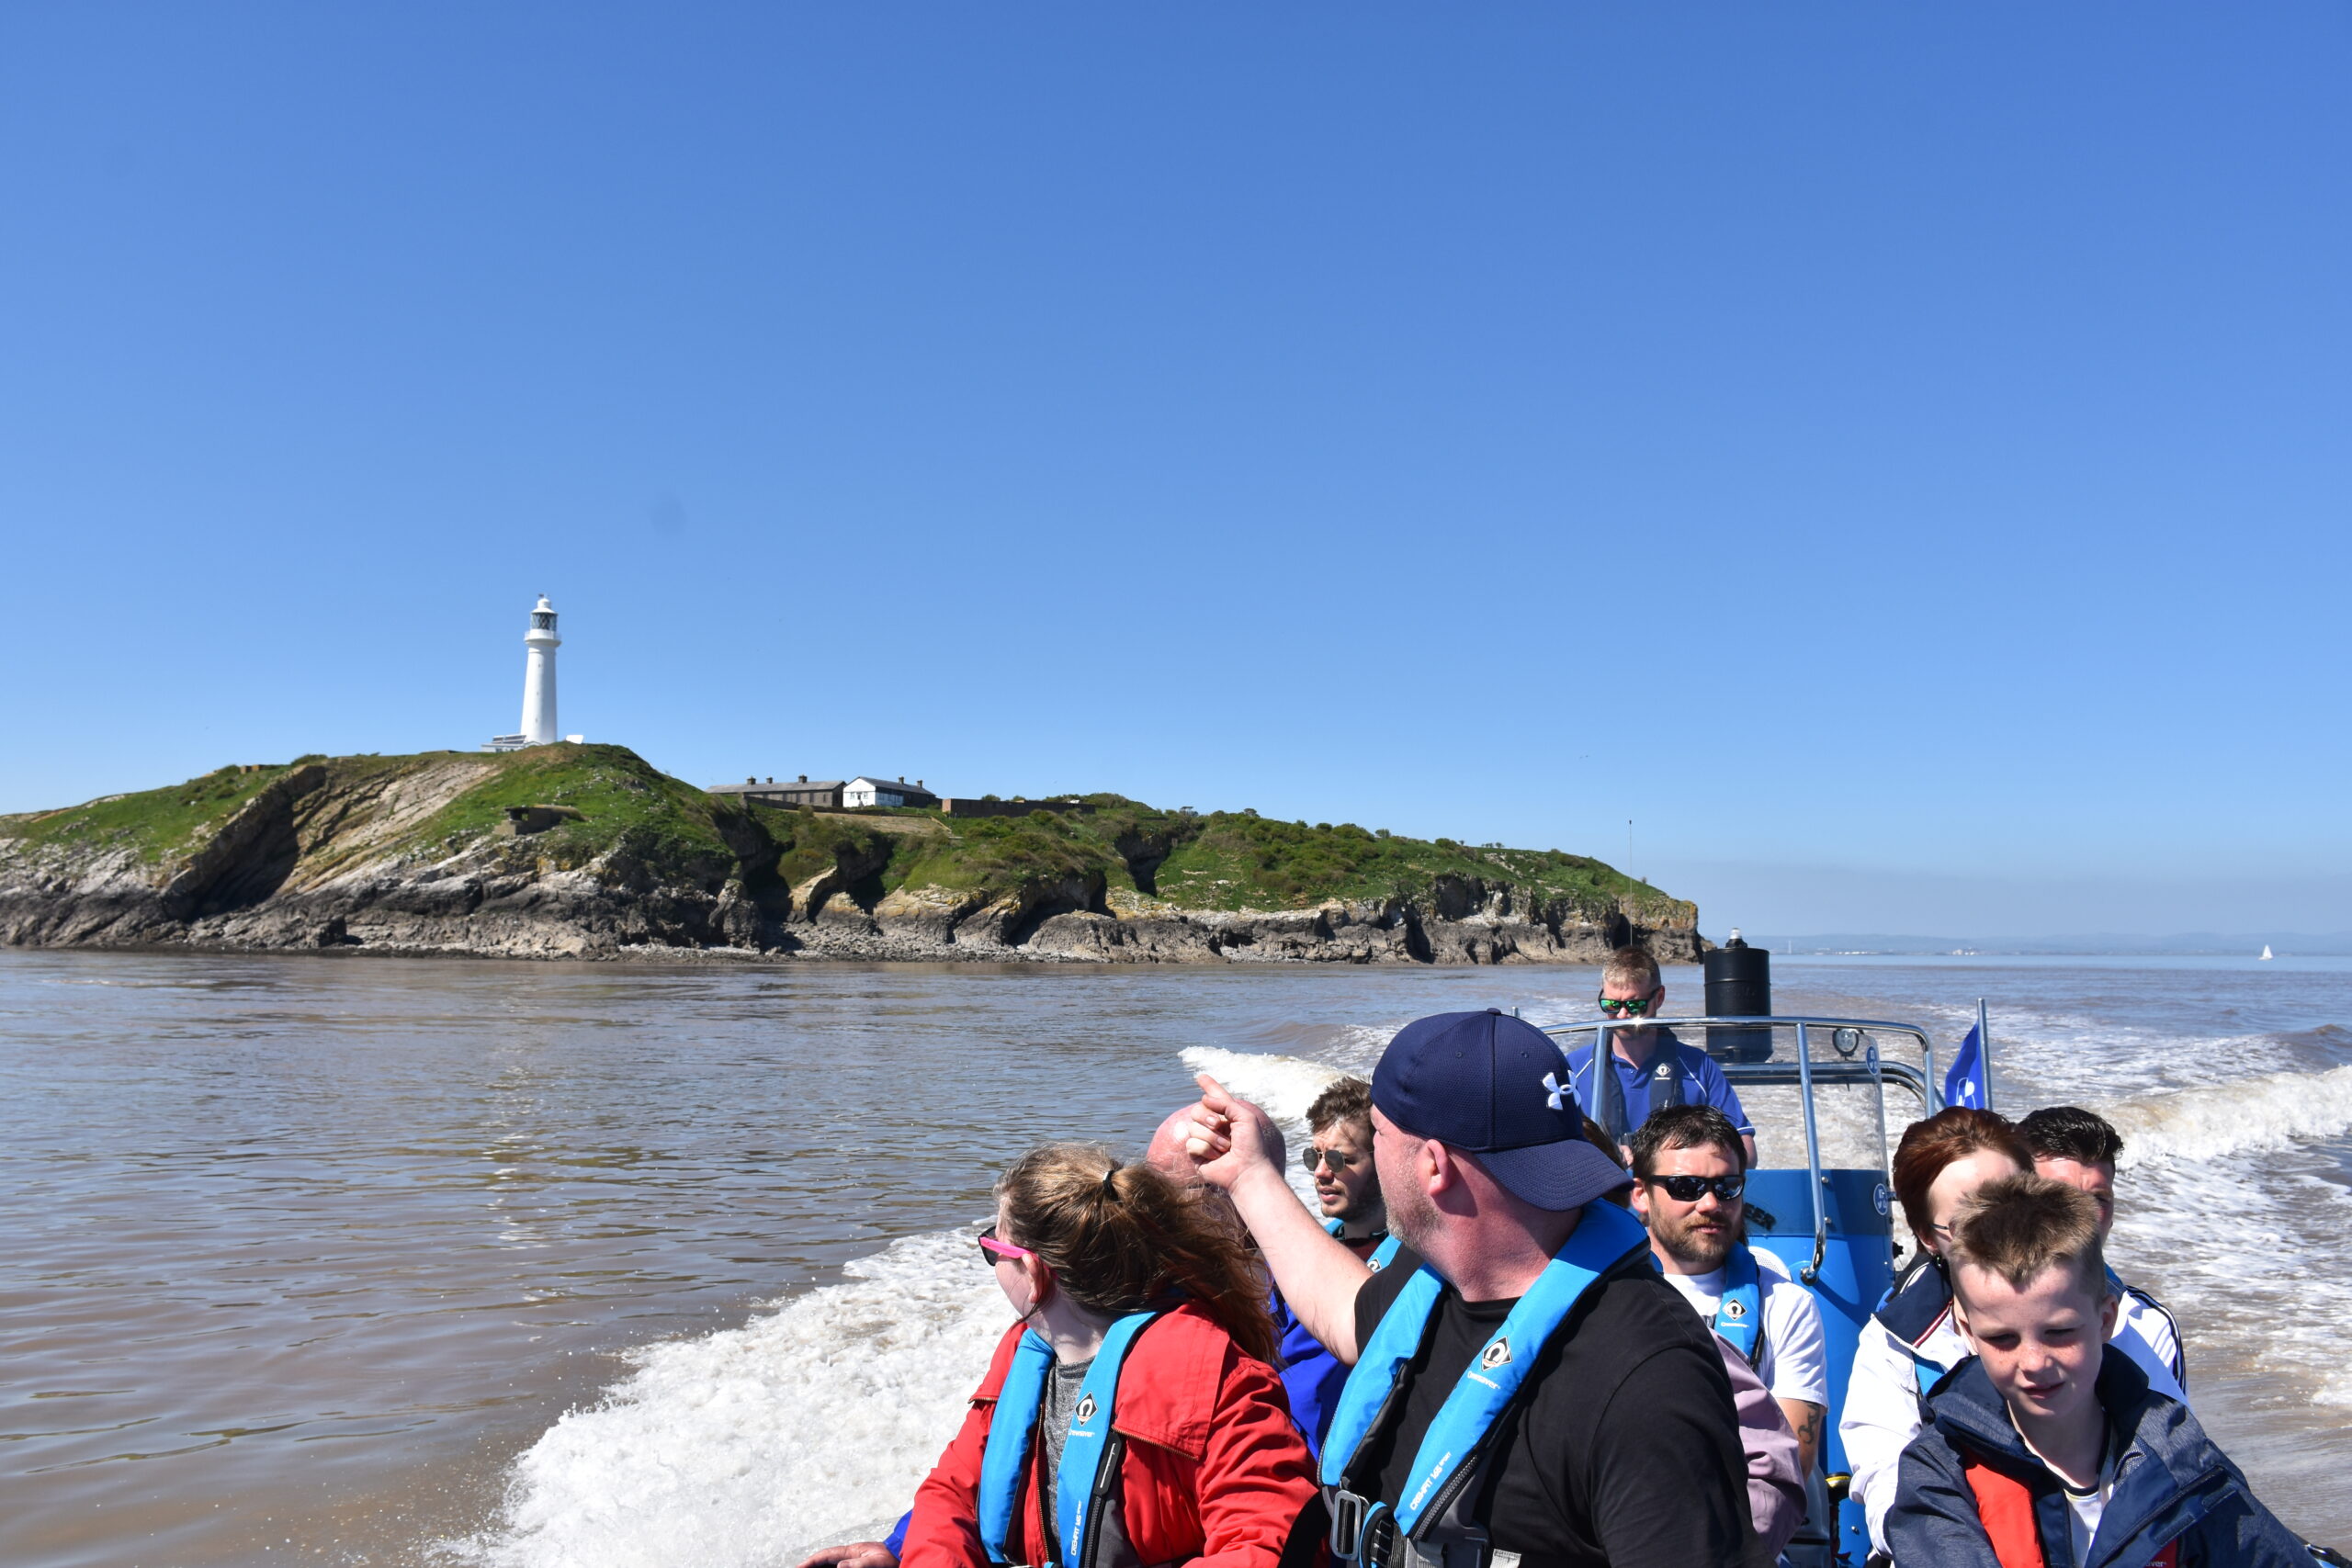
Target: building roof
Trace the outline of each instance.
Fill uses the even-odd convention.
[[[837,791],[844,787],[844,781],[766,779],[763,781],[707,786],[705,794],[729,793],[742,795],[792,792]]]

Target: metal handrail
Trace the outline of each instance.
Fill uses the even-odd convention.
[[[1891,1076],[1918,1095],[1928,1114],[1941,1109],[1941,1096],[1935,1083],[1933,1043],[1921,1026],[1883,1021],[1790,1015],[1770,1015],[1735,1018],[1645,1019],[1602,1019],[1537,1026],[1558,1042],[1563,1036],[1589,1032],[1595,1034],[1596,1091],[1599,1080],[1598,1064],[1609,1054],[1611,1032],[1626,1028],[1793,1027],[1797,1048],[1792,1076],[1801,1091],[1815,1241],[1813,1258],[1801,1272],[1805,1284],[1815,1283],[1826,1256],[1827,1222],[1813,1089],[1817,1077],[1823,1082],[1876,1084],[1883,1089],[1883,1077]],[[1816,1070],[1809,1050],[1809,1032],[1814,1028],[1847,1029],[1906,1035],[1920,1043],[1924,1068],[1916,1072],[1905,1064],[1885,1062],[1874,1046],[1863,1063],[1824,1063]],[[1768,1064],[1725,1064],[1726,1079],[1764,1083],[1792,1082],[1791,1066]],[[1561,1044],[1564,1063],[1569,1052],[1564,1040]]]
[[[1861,1061],[1815,1062],[1810,1072],[1815,1084],[1867,1086],[1878,1081],[1880,1076],[1910,1090],[1919,1101],[1924,1115],[1932,1113],[1928,1081],[1919,1069],[1906,1063],[1882,1061],[1874,1065]],[[1756,1084],[1769,1086],[1800,1085],[1804,1078],[1796,1063],[1719,1063],[1726,1078],[1736,1084]]]
[[[1801,1272],[1803,1283],[1810,1286],[1815,1283],[1826,1255],[1826,1218],[1820,1164],[1816,1114],[1814,1100],[1807,1023],[1800,1022],[1795,1026],[1797,1060],[1799,1069],[1811,1197],[1815,1227],[1815,1248],[1811,1260]]]

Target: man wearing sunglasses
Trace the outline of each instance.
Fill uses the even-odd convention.
[[[1747,1167],[1743,1143],[1729,1118],[1708,1105],[1683,1105],[1657,1111],[1633,1134],[1634,1208],[1650,1231],[1652,1252],[1667,1280],[1754,1369],[1797,1435],[1800,1475],[1813,1472],[1829,1396],[1826,1339],[1818,1303],[1774,1255],[1746,1244],[1744,1188]]]
[[[1755,1129],[1721,1069],[1704,1051],[1683,1043],[1668,1029],[1650,1023],[1611,1030],[1608,1070],[1596,1069],[1593,1043],[1572,1051],[1567,1060],[1577,1096],[1601,1126],[1623,1146],[1630,1145],[1631,1134],[1659,1110],[1688,1104],[1708,1105],[1723,1112],[1737,1130],[1747,1164],[1756,1162]],[[1628,947],[1614,951],[1604,968],[1599,999],[1600,1010],[1611,1020],[1657,1019],[1664,1011],[1665,989],[1656,959],[1643,948]]]
[[[1374,1162],[1370,1085],[1362,1079],[1343,1077],[1322,1092],[1309,1107],[1306,1117],[1311,1141],[1302,1156],[1328,1228],[1360,1257],[1369,1258],[1386,1235],[1386,1214]]]

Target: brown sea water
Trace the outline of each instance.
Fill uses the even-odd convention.
[[[887,1519],[928,1462],[998,1323],[962,1234],[1009,1154],[1046,1137],[1088,1136],[1132,1148],[1189,1089],[1188,1049],[1276,1103],[1308,1093],[1330,1066],[1363,1066],[1396,1023],[1436,1009],[1517,1005],[1538,1019],[1582,1015],[1595,977],[1577,970],[1409,971],[614,967],[360,959],[0,953],[0,1207],[11,1265],[0,1285],[0,1560],[15,1564],[776,1562],[805,1543]],[[2352,1541],[2352,1506],[2340,1499],[2352,1379],[2338,1371],[2352,1247],[2352,964],[2021,961],[1781,964],[1781,1006],[1922,1020],[1953,1036],[1979,994],[1992,998],[2003,1107],[2067,1099],[2109,1109],[2133,1137],[2117,1260],[2183,1318],[2199,1410],[2291,1525]],[[1787,1129],[1766,1125],[1767,1163],[1792,1156]],[[1668,976],[1695,1003],[1694,971]]]

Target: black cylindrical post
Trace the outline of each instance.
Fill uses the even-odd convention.
[[[1704,954],[1705,1013],[1711,1017],[1749,1017],[1771,1014],[1769,950],[1750,946],[1735,932],[1730,942]],[[1769,1059],[1772,1051],[1772,1032],[1770,1028],[1746,1029],[1710,1027],[1707,1052],[1720,1061],[1756,1062]]]

